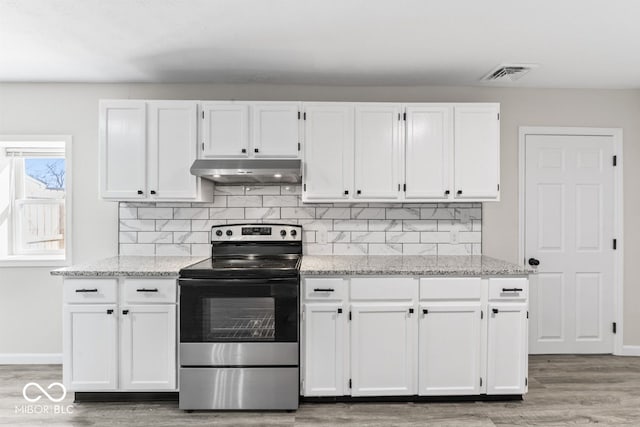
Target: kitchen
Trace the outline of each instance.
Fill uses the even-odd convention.
[[[301,244],[299,303],[299,370],[300,407],[296,413],[267,413],[275,423],[305,422],[305,416],[330,424],[333,411],[356,411],[354,422],[373,422],[366,412],[374,410],[380,423],[488,421],[486,411],[503,411],[493,423],[515,423],[504,408],[516,409],[521,423],[535,424],[535,411],[551,411],[549,420],[559,422],[586,408],[565,396],[550,405],[554,391],[544,365],[570,370],[594,364],[612,366],[608,380],[633,381],[634,358],[617,357],[638,354],[634,330],[633,242],[625,246],[623,236],[637,236],[633,219],[636,194],[632,190],[620,195],[623,160],[637,155],[633,143],[621,144],[638,134],[639,91],[590,78],[576,83],[534,81],[549,68],[542,63],[515,82],[487,83],[477,82],[504,60],[486,61],[474,82],[421,79],[403,70],[403,84],[366,72],[320,76],[294,75],[265,67],[261,78],[208,62],[216,77],[159,76],[134,83],[136,77],[76,77],[69,83],[52,75],[4,78],[0,88],[0,130],[6,152],[20,158],[16,135],[72,136],[63,143],[67,165],[66,226],[64,260],[5,260],[2,269],[2,319],[14,326],[3,331],[2,373],[24,372],[3,405],[13,424],[34,422],[28,415],[14,413],[26,383],[36,381],[45,388],[55,380],[65,384],[75,414],[99,419],[114,404],[88,402],[92,392],[112,393],[141,392],[127,360],[145,361],[144,345],[138,359],[125,351],[126,316],[141,308],[157,310],[147,318],[161,318],[175,334],[152,337],[165,345],[163,357],[151,357],[147,369],[170,366],[175,370],[148,388],[167,403],[117,403],[124,413],[142,405],[175,418],[176,422],[257,423],[252,413],[184,412],[178,407],[181,362],[179,270],[209,257],[215,248],[236,248],[234,237],[280,238],[280,229],[267,224],[284,224],[287,235],[298,226],[302,228],[290,242]],[[585,330],[608,328],[602,338],[531,340],[531,336],[564,335],[576,325],[553,319],[567,308],[584,317],[583,307],[533,306],[541,296],[557,302],[556,270],[548,270],[542,293],[532,293],[554,256],[531,252],[522,218],[528,201],[523,188],[526,179],[547,179],[541,174],[522,177],[528,140],[562,131],[609,139],[617,162],[604,186],[611,217],[598,241],[608,252],[595,260],[611,263],[610,296],[590,302],[612,308],[583,322]],[[94,282],[85,282],[68,292],[76,280],[99,280],[111,289],[95,293],[112,298],[89,306],[114,305],[110,340],[85,329],[85,351],[101,344],[110,355],[105,386],[87,389],[67,381],[60,365],[74,349],[65,343],[68,310],[84,308],[77,298],[93,298]],[[521,330],[530,337],[520,342],[538,354],[564,353],[560,356],[537,356],[514,358],[521,381],[511,393],[491,391],[489,330],[502,289],[520,289],[508,305],[523,305],[514,318],[543,319]],[[452,345],[439,327],[426,339],[427,319],[445,306],[466,307],[477,321],[458,330],[473,335],[473,345],[466,335],[453,342],[466,344],[448,354],[464,354],[459,366],[478,366],[463,379],[475,378],[456,393],[424,390],[430,367],[451,365],[424,362],[434,339]],[[211,182],[225,178],[224,170],[193,172],[197,161],[267,161],[273,182]],[[450,413],[428,395],[455,401],[453,394],[475,397],[482,407],[472,418],[455,419],[455,411],[469,411],[478,404],[460,401]],[[632,398],[626,393],[615,391],[618,405],[598,407],[600,417],[613,416],[619,408],[633,422]],[[425,153],[411,130],[439,124],[438,143]],[[376,377],[384,352],[384,343],[399,345],[398,327],[405,333],[404,351],[391,354],[385,365],[394,367]],[[548,247],[560,233],[551,219],[570,213],[553,211],[555,199],[546,199],[550,232],[540,231]],[[299,178],[287,183],[289,169],[273,170],[282,159],[298,161]],[[593,276],[581,275],[578,290],[592,296]],[[519,400],[487,401],[491,395],[523,397]],[[579,235],[584,245],[593,244],[593,232]],[[385,320],[370,313],[387,304]],[[626,183],[634,183],[634,169],[625,168]],[[582,203],[594,203],[591,192],[580,193]],[[49,273],[60,267],[67,268],[64,279]],[[593,359],[576,353],[617,354]],[[553,163],[553,151],[534,154]],[[461,296],[444,295],[454,289],[471,293]],[[15,17],[34,16],[8,7]],[[122,255],[118,266],[103,260]],[[177,136],[188,148],[166,141]],[[234,167],[250,173],[251,162]],[[527,277],[532,270],[538,259],[540,273]],[[498,265],[480,255],[506,261]],[[594,218],[577,216],[582,225]],[[385,340],[370,339],[373,330]],[[622,198],[626,213],[622,231]],[[383,400],[364,404],[365,397]],[[583,153],[581,165],[592,158]],[[612,320],[618,333],[609,333]],[[335,323],[312,323],[312,318]],[[145,11],[134,7],[131,16]],[[544,149],[546,141],[533,141]],[[616,252],[608,243],[615,238]],[[168,8],[158,18],[170,16]]]

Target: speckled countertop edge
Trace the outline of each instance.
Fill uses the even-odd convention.
[[[142,277],[146,276],[163,277],[178,277],[179,270],[185,267],[207,258],[208,257],[174,256],[117,256],[99,260],[93,263],[81,264],[58,269],[51,271],[50,275],[69,277],[115,277],[119,276]]]

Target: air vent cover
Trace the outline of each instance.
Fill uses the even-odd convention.
[[[482,79],[483,81],[492,82],[514,82],[518,80],[532,69],[537,67],[537,65],[529,64],[503,64],[493,70]]]

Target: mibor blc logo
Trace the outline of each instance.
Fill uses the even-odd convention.
[[[30,382],[23,387],[22,392],[24,399],[31,404],[28,404],[15,406],[15,412],[19,414],[71,414],[73,411],[73,405],[63,405],[57,404],[66,398],[67,392],[65,386],[58,382],[53,382],[46,387],[46,389],[36,382]],[[44,397],[54,404],[47,404],[47,400],[40,400]]]

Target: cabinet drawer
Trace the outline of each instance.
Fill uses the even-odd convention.
[[[482,279],[478,278],[424,278],[420,280],[420,300],[470,300],[477,301],[481,299],[482,291]]]
[[[63,299],[64,303],[83,303],[90,304],[117,303],[117,279],[65,279],[63,287]]]
[[[329,301],[335,301],[346,300],[348,296],[348,280],[341,278],[304,278],[304,299],[308,300]]]
[[[525,301],[528,297],[528,279],[524,278],[494,278],[489,280],[489,300],[516,301]]]
[[[122,300],[124,304],[145,303],[176,303],[177,284],[175,279],[125,279],[123,285],[123,298]]]
[[[369,300],[404,301],[417,299],[418,295],[418,280],[411,278],[406,278],[391,277],[387,278],[355,278],[351,279],[350,288],[351,300]]]

